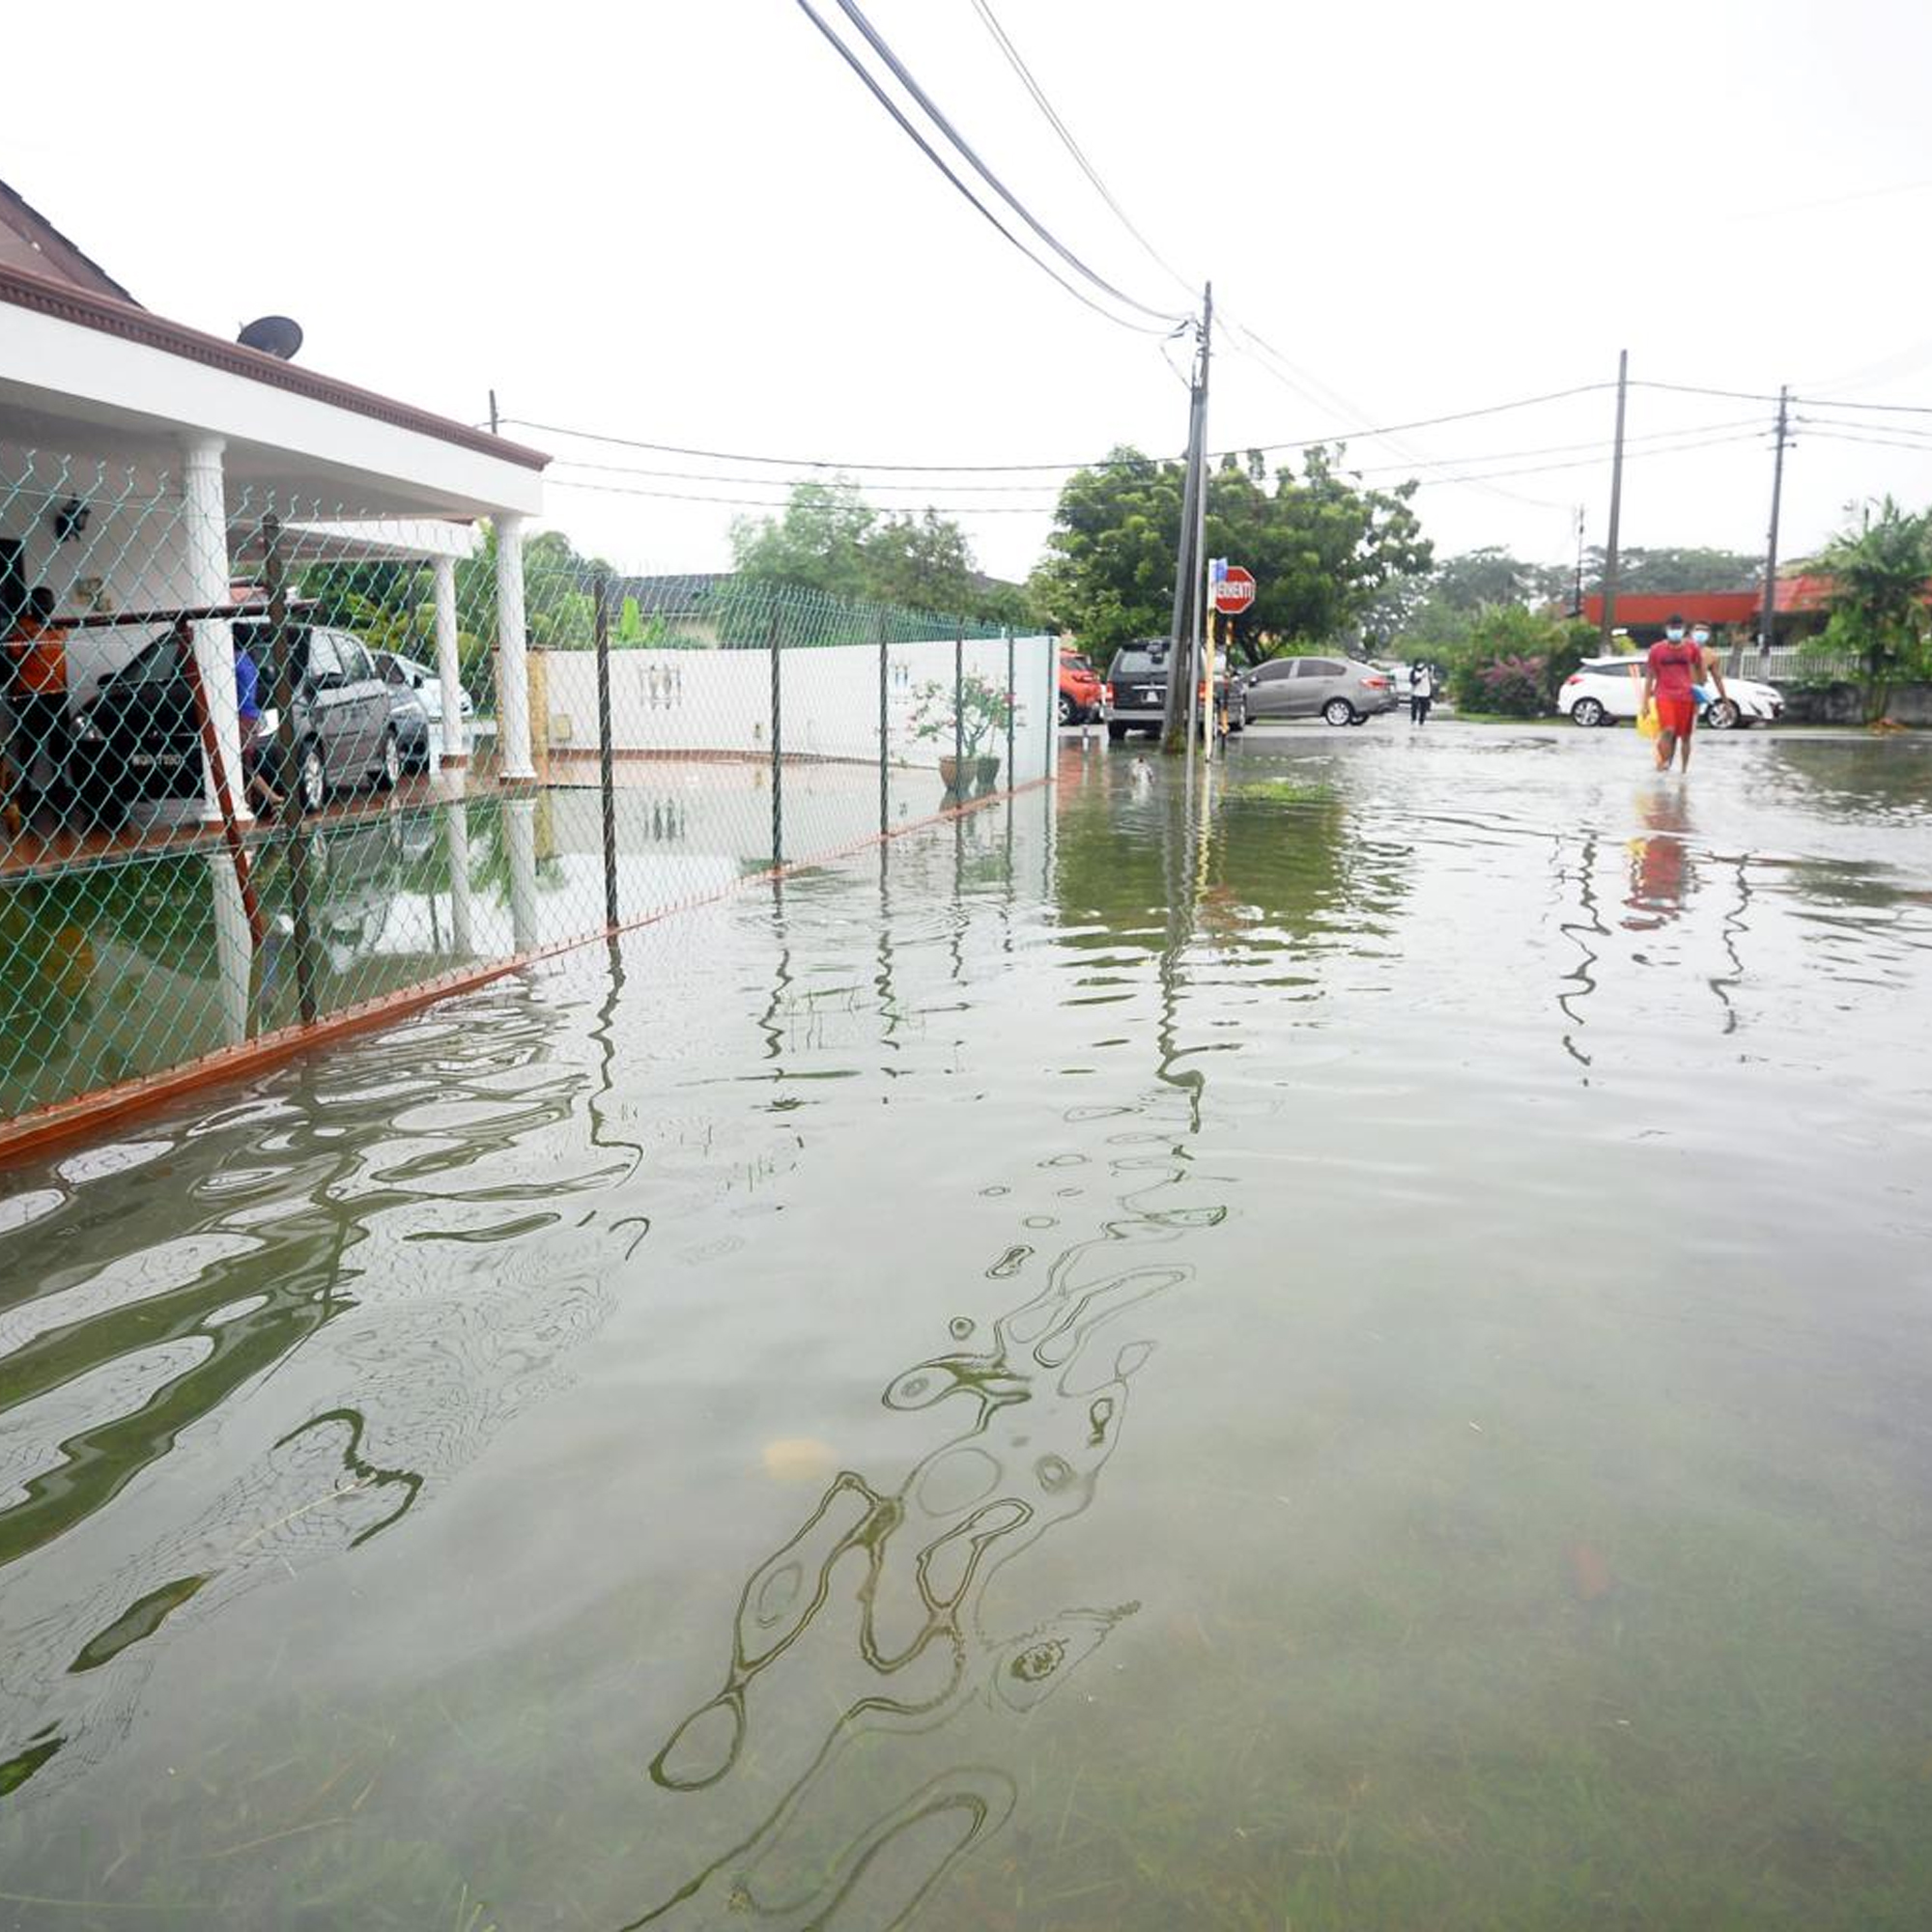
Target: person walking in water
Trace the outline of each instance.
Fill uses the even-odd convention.
[[[1410,666],[1410,697],[1412,725],[1425,724],[1433,701],[1435,681],[1432,667],[1425,662],[1417,662]]]
[[[1682,771],[1688,773],[1698,701],[1695,687],[1706,672],[1714,676],[1720,698],[1727,696],[1722,673],[1713,654],[1699,644],[1686,639],[1685,619],[1674,612],[1666,621],[1664,639],[1651,647],[1646,660],[1642,698],[1644,708],[1654,704],[1661,728],[1656,741],[1657,770],[1667,770],[1675,752]]]

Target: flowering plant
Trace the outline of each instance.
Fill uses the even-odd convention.
[[[989,736],[1004,735],[1016,711],[1010,693],[971,672],[959,679],[956,707],[952,682],[933,680],[915,688],[912,735],[919,740],[949,745],[956,738],[966,758],[978,756]]]

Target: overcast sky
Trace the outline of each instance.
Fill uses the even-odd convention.
[[[1184,438],[1185,394],[1159,343],[1090,313],[1001,241],[892,125],[791,0],[702,0],[612,7],[101,5],[79,17],[43,6],[9,17],[9,67],[34,112],[10,116],[0,173],[153,309],[224,334],[265,310],[302,321],[305,364],[471,422],[495,385],[506,417],[708,449],[858,464],[1019,464],[1086,460],[1122,441],[1172,453]],[[989,0],[996,14],[1123,210],[1189,284],[1211,274],[1223,312],[1275,346],[1286,370],[1229,327],[1213,367],[1212,445],[1280,442],[1439,415],[1612,379],[1624,346],[1635,379],[1861,403],[1931,404],[1932,10],[1895,0],[1676,0],[1603,10],[1500,0],[1322,8],[1260,0]],[[1441,554],[1496,543],[1542,561],[1571,554],[1577,506],[1603,538],[1614,398],[1605,392],[1349,447],[1371,480],[1538,469],[1483,483],[1433,481],[1417,501]],[[1041,221],[1112,281],[1155,308],[1187,305],[1060,148],[968,0],[867,0],[871,20]],[[1634,388],[1624,542],[1761,548],[1771,482],[1770,405]],[[720,568],[734,509],[613,491],[778,498],[787,470],[654,456],[518,426],[520,439],[579,462],[705,473],[712,481],[556,467],[550,519],[629,569]],[[1932,502],[1932,417],[1804,405],[1786,474],[1784,552],[1814,546],[1866,495]],[[961,475],[868,493],[876,503],[961,511],[984,568],[1023,577],[1049,528],[1052,475]]]

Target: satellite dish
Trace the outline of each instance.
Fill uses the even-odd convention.
[[[238,339],[240,344],[284,360],[293,358],[303,344],[303,331],[298,324],[286,316],[269,315],[254,320],[242,329]]]

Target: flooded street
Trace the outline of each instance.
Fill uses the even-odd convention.
[[[1399,724],[1250,734],[1201,799],[1176,771],[1068,744],[1059,783],[776,886],[760,884],[0,1179],[0,1926],[484,1927],[1064,1928],[1922,1927],[1932,1893],[1932,744],[1794,735],[1701,743],[1689,780],[1651,777],[1634,734]]]

